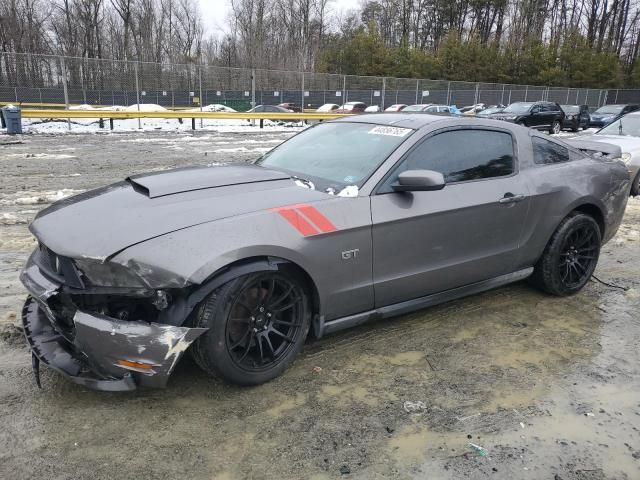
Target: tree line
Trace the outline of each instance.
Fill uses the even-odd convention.
[[[362,0],[360,7],[346,12],[340,10],[338,0],[229,0],[230,9],[224,21],[225,33],[206,33],[205,23],[214,19],[203,19],[196,0],[3,0],[0,4],[0,51],[67,55],[75,57],[124,59],[163,63],[200,63],[224,66],[313,71],[346,74],[603,88],[640,86],[640,7],[637,0]]]

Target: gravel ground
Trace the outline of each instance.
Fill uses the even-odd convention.
[[[0,363],[0,478],[95,479],[329,478],[548,479],[638,479],[640,474],[640,343],[640,199],[631,199],[619,234],[603,250],[597,276],[626,290],[591,282],[578,296],[553,299],[521,283],[405,316],[308,342],[299,360],[285,375],[261,387],[237,388],[207,377],[187,357],[180,363],[166,390],[141,390],[126,394],[93,392],[72,384],[48,370],[42,371],[43,391],[36,388],[17,320],[25,293],[16,276],[33,244],[26,225],[39,209],[59,197],[120,180],[131,174],[181,165],[249,160],[292,135],[288,132],[187,134],[169,133],[0,137]],[[482,446],[488,454],[482,455],[468,444]]]

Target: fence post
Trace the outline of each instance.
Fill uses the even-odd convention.
[[[136,60],[134,63],[135,79],[136,95],[137,107],[137,111],[140,112],[140,101],[139,80],[138,64]],[[138,129],[141,129],[141,120],[139,116],[138,119]]]
[[[479,95],[479,83],[476,83],[475,93],[474,98],[474,105],[478,103]]]
[[[602,105],[606,105],[607,104],[608,94],[609,90],[608,89],[604,91],[604,98],[602,104]]]
[[[448,82],[447,85],[447,98],[446,103],[447,105],[451,105],[450,90],[450,86],[451,82]]]
[[[616,89],[616,93],[615,97],[614,104],[617,104],[619,89]]]
[[[502,88],[501,99],[500,104],[504,105],[504,96],[505,88],[505,84],[502,84]]]
[[[347,100],[346,101],[347,96],[346,87],[346,75],[344,75],[343,77],[343,81],[342,100],[342,104],[345,104]]]
[[[256,105],[255,96],[255,70],[256,69],[252,68],[251,73],[251,98],[252,98],[251,102],[251,106],[253,109]],[[251,119],[252,126],[255,126],[255,119]]]
[[[64,57],[60,57],[60,62],[62,73],[63,90],[66,108],[66,110],[69,110],[69,99],[68,95],[66,67],[64,60]],[[71,125],[70,118],[67,118],[68,125],[68,129],[71,130]]]
[[[202,65],[199,65],[199,70],[198,68],[199,76],[199,96],[200,112],[204,111],[203,110],[203,98],[202,93],[203,95],[202,86]],[[203,119],[201,116],[200,121],[200,128],[203,128]]]
[[[301,75],[301,111],[304,112],[304,103],[305,99],[304,95],[305,87],[305,77],[304,70]]]
[[[527,100],[528,92],[528,85],[526,85],[525,92],[524,102],[528,101]]]
[[[81,61],[80,66],[80,73],[81,83],[83,95],[83,103],[87,105],[87,99],[86,90],[84,82],[84,73],[83,64]]]
[[[588,105],[588,95],[589,89],[587,88],[585,92],[585,101],[584,103]]]
[[[567,104],[569,104],[569,99],[570,89],[568,88],[567,87],[566,103]]]
[[[381,111],[384,111],[385,107],[386,84],[386,77],[383,77],[382,80],[381,102],[382,103],[381,107]]]
[[[418,102],[419,88],[419,84],[420,80],[417,80],[416,83],[416,89],[415,100],[415,104],[416,104],[420,103]]]
[[[251,73],[251,99],[252,97],[251,104],[252,108],[256,107],[255,88],[255,69],[252,68]]]

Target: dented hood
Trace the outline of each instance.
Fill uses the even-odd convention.
[[[134,244],[168,233],[204,223],[296,203],[317,201],[332,198],[327,194],[297,186],[287,174],[257,166],[248,164],[210,167],[191,167],[135,176],[121,182],[59,201],[39,213],[29,227],[37,239],[57,254],[73,258],[91,258],[103,260]]]

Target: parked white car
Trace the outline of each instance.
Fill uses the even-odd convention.
[[[405,104],[395,104],[388,107],[383,111],[388,112],[399,112],[408,106]]]
[[[325,112],[323,113],[331,112],[339,108],[339,104],[330,103],[326,103],[316,109],[316,112],[321,113]]]

